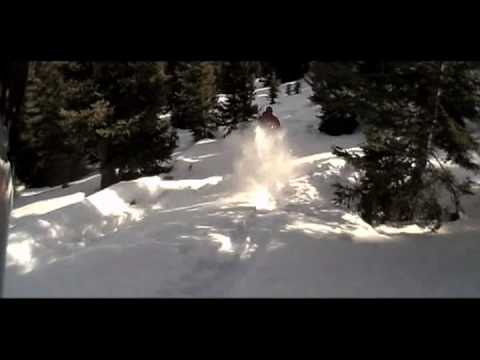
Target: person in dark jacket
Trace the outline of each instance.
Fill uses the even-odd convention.
[[[259,119],[260,126],[265,127],[263,128],[271,129],[276,130],[274,129],[279,129],[281,126],[279,119],[273,114],[273,110],[271,106],[268,106],[265,111],[261,116]]]

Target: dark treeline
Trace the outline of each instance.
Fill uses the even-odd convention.
[[[276,75],[281,82],[288,82],[295,81],[302,78],[308,70],[308,62],[291,62],[287,61],[283,62],[275,62],[273,61],[268,63],[272,69],[276,74]]]
[[[119,181],[168,171],[171,167],[171,155],[177,143],[177,129],[189,129],[196,140],[214,136],[220,129],[226,137],[242,123],[249,121],[256,116],[258,110],[254,104],[254,81],[261,73],[261,62],[238,62],[126,62],[111,63],[101,62],[34,62],[30,64],[26,89],[21,114],[12,131],[13,148],[11,156],[19,180],[29,186],[52,186],[67,183],[84,175],[96,167],[100,168],[102,176],[102,188]],[[217,100],[217,93],[227,94],[227,100],[221,104]]]
[[[472,181],[458,182],[445,161],[472,172],[479,171],[479,166],[472,158],[478,151],[478,144],[466,124],[479,120],[479,105],[480,65],[476,62],[454,61],[408,62],[367,61],[307,63],[254,61],[204,62],[131,62],[124,63],[68,62],[34,62],[30,64],[23,106],[18,106],[15,116],[17,120],[11,129],[14,146],[11,155],[18,178],[29,186],[49,186],[67,183],[98,167],[102,175],[102,188],[119,181],[169,171],[172,165],[171,155],[177,144],[177,129],[189,129],[196,140],[221,135],[225,136],[256,117],[258,110],[254,102],[255,78],[262,77],[269,88],[270,104],[278,102],[280,84],[305,78],[313,90],[312,102],[322,106],[319,130],[332,135],[350,134],[360,127],[366,137],[359,153],[336,147],[332,150],[356,169],[359,177],[355,183],[339,183],[335,185],[335,200],[338,205],[353,208],[370,224],[393,222],[417,222],[437,228],[443,221],[458,219],[462,214],[461,197],[471,193]],[[291,94],[300,92],[298,81],[286,91]],[[226,100],[219,103],[217,94],[225,94]]]

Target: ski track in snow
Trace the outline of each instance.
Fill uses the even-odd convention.
[[[17,204],[16,216],[12,221],[8,252],[5,292],[7,297],[410,297],[479,296],[480,282],[478,278],[480,247],[478,243],[480,202],[477,196],[466,199],[467,218],[442,227],[437,235],[415,226],[396,228],[385,226],[374,229],[355,215],[332,205],[332,183],[338,180],[347,181],[352,174],[343,161],[330,154],[332,144],[354,148],[363,140],[362,135],[330,137],[317,132],[316,107],[309,104],[310,89],[303,84],[301,95],[284,96],[284,91],[274,109],[286,130],[285,143],[289,144],[297,169],[272,210],[258,210],[239,196],[233,164],[239,155],[238,146],[253,133],[249,129],[237,132],[226,139],[206,140],[193,144],[187,133],[181,132],[181,143],[175,154],[176,161],[171,180],[153,177],[120,183],[96,193],[95,177],[63,189],[57,189],[28,196]],[[269,89],[257,89],[257,101],[260,106],[267,105],[267,98],[260,96]],[[458,169],[457,176],[468,175]]]

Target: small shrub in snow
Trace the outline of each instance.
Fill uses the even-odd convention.
[[[286,95],[288,96],[292,95],[292,84],[290,83],[289,82],[286,86]]]
[[[269,88],[269,96],[270,104],[272,105],[276,103],[276,99],[278,98],[279,86],[279,82],[277,78],[275,73],[274,72],[269,76],[267,85]]]
[[[295,84],[295,89],[294,87],[295,94],[300,94],[301,85],[300,81],[296,81]]]

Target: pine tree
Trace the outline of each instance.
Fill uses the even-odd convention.
[[[319,130],[329,135],[335,136],[353,133],[358,125],[357,116],[357,112],[351,110],[357,105],[366,105],[367,101],[361,102],[355,102],[355,106],[351,104],[360,94],[353,93],[360,85],[360,78],[353,69],[354,63],[327,63],[315,62],[311,64],[309,75],[306,81],[311,85],[313,92],[312,101],[322,106],[322,111],[320,117]]]
[[[175,105],[177,101],[177,97],[179,90],[180,83],[181,82],[177,81],[176,70],[180,63],[181,62],[167,62],[164,69],[165,73],[165,81],[166,103],[166,111],[172,112]],[[182,124],[181,119],[177,117],[176,122],[171,124],[177,128],[182,129],[186,128],[184,124]]]
[[[258,64],[247,62],[227,62],[222,64],[222,78],[221,82],[222,86],[222,91],[227,95],[227,101],[219,106],[221,122],[221,125],[226,127],[225,137],[232,132],[241,123],[247,122],[257,113],[258,109],[253,103],[255,97],[254,92],[255,89],[254,82],[255,75],[258,70]]]
[[[32,63],[26,94],[24,121],[18,124],[17,134],[21,134],[22,149],[15,154],[18,175],[29,185],[41,186],[67,182],[84,175],[86,162],[90,159],[100,161],[102,172],[102,188],[118,180],[154,174],[168,169],[167,164],[176,142],[176,134],[168,120],[157,116],[159,112],[165,111],[167,102],[166,81],[163,64],[153,63],[103,63],[79,62],[55,63]]]
[[[288,83],[286,87],[286,95],[288,96],[292,95],[292,84],[290,83]]]
[[[64,105],[60,112],[60,121],[62,125],[71,135],[67,140],[70,145],[74,148],[76,153],[87,157],[89,161],[98,162],[98,155],[96,151],[98,140],[98,136],[96,133],[96,125],[104,121],[109,116],[111,116],[112,110],[109,105],[103,98],[99,91],[93,75],[94,65],[92,62],[68,62],[62,64],[61,71],[65,86],[64,95],[65,100]]]
[[[260,62],[260,67],[259,65],[260,70],[259,74],[260,76],[268,81],[268,80],[271,75],[275,70],[271,62]]]
[[[165,169],[164,162],[168,160],[176,144],[176,134],[168,119],[158,117],[159,113],[163,111],[166,105],[164,65],[150,62],[139,62],[137,63],[96,63],[94,69],[95,81],[103,98],[112,108],[112,114],[96,126],[96,132],[100,138],[98,151],[102,166],[102,188],[108,186],[119,179],[128,179],[140,176],[155,174]]]
[[[81,142],[62,119],[60,113],[66,102],[68,86],[63,80],[62,71],[63,63],[55,62],[37,62],[31,64],[26,91],[24,115],[23,119],[16,124],[15,132],[18,136],[14,159],[17,176],[26,184],[32,186],[53,186],[70,181],[77,177],[85,174],[85,153],[75,146]]]
[[[301,85],[300,81],[296,81],[295,83],[295,87],[294,88],[295,94],[300,94]]]
[[[195,140],[207,137],[212,137],[216,126],[216,121],[214,111],[216,104],[216,80],[213,67],[210,63],[195,62],[190,63],[181,63],[177,65],[172,76],[174,84],[174,95],[171,102],[172,112],[171,120],[173,125],[179,128],[184,128],[192,130]]]
[[[344,158],[359,171],[360,179],[356,184],[347,186],[336,183],[337,203],[355,207],[367,223],[376,224],[391,221],[410,222],[414,221],[429,224],[435,229],[446,219],[457,216],[461,210],[460,196],[471,193],[469,180],[460,184],[448,169],[441,164],[447,159],[468,170],[479,171],[479,166],[471,160],[471,153],[478,151],[478,145],[462,124],[466,115],[475,120],[479,117],[475,106],[478,102],[478,76],[474,73],[478,65],[466,62],[428,62],[406,63],[371,62],[353,62],[340,64],[330,64],[315,63],[311,65],[310,79],[314,93],[312,100],[321,104],[325,112],[337,112],[353,114],[359,118],[364,128],[366,142],[362,147],[363,154],[351,153],[338,147],[334,149],[334,153]],[[450,200],[443,199],[442,194],[449,194]],[[470,104],[463,108],[458,104]],[[441,159],[442,152],[446,157]]]
[[[278,97],[279,86],[279,82],[277,78],[275,73],[274,72],[269,76],[267,86],[269,86],[269,94],[270,104],[275,104]]]

